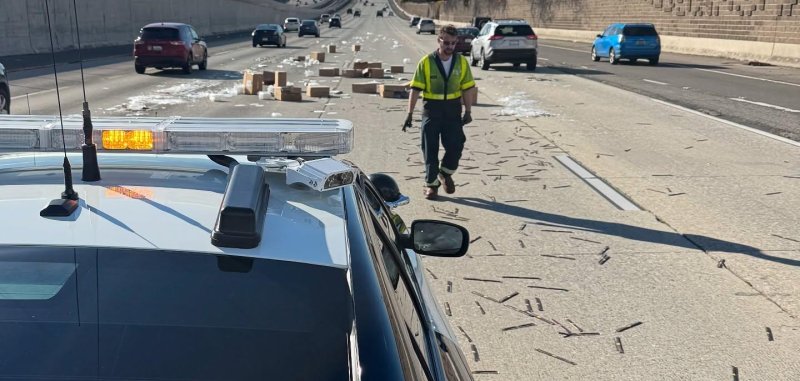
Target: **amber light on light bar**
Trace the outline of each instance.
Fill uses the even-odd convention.
[[[103,149],[110,150],[153,150],[154,146],[153,131],[139,130],[134,130],[130,131],[122,130],[102,130],[102,145]]]

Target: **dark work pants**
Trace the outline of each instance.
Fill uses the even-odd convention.
[[[422,122],[421,135],[421,147],[425,162],[425,180],[426,186],[437,187],[441,184],[438,178],[440,170],[447,174],[453,174],[458,167],[466,139],[463,129],[461,110],[461,103],[460,99],[441,101],[425,101]],[[439,151],[440,139],[445,152],[440,164],[438,155]]]

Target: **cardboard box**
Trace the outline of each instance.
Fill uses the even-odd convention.
[[[359,62],[354,62],[353,65],[353,69],[360,70],[367,69],[369,64],[370,63],[361,61]]]
[[[382,68],[382,62],[369,62],[367,65],[368,68]]]
[[[264,82],[262,73],[254,73],[250,71],[245,71],[243,78],[243,82],[244,94],[249,95],[257,95],[258,92],[263,90],[263,82]]]
[[[307,88],[306,95],[309,97],[316,97],[320,98],[325,97],[329,97],[330,95],[330,88],[326,86],[308,86]]]
[[[328,48],[328,53],[336,53],[336,45],[329,45]]]
[[[333,77],[340,76],[340,69],[338,68],[320,68],[319,71],[319,76],[328,77]]]
[[[404,73],[404,66],[400,65],[392,65],[390,68],[390,72],[394,74],[397,73]]]
[[[274,90],[275,99],[279,101],[293,101],[298,102],[302,100],[302,92],[299,87],[287,86],[282,87],[275,87]]]
[[[274,83],[272,83],[276,86],[286,86],[287,84],[287,72],[283,71],[276,71],[274,74]]]
[[[384,73],[383,69],[379,68],[369,68],[369,73],[368,71],[369,78],[384,78]]]
[[[344,77],[351,78],[357,78],[362,77],[362,73],[361,70],[351,69],[346,69],[343,74]]]
[[[352,46],[352,50],[355,52],[357,52],[361,51],[361,45],[357,44],[355,44]]]
[[[275,84],[275,72],[271,71],[265,71],[263,72],[264,84],[266,86]]]
[[[305,60],[305,56],[297,56],[295,59],[295,61],[302,62],[306,61]]]
[[[354,93],[373,94],[377,94],[378,83],[353,83],[352,86],[352,92]]]
[[[312,52],[310,56],[311,59],[319,61],[320,63],[325,62],[325,53],[323,52]]]
[[[379,93],[382,98],[393,98],[408,99],[408,88],[404,85],[383,84],[379,86]]]

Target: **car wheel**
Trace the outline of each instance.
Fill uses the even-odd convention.
[[[600,57],[596,54],[596,50],[594,46],[593,45],[591,52],[591,57],[594,62],[598,62],[600,59]]]
[[[657,57],[649,59],[649,64],[652,65],[658,65],[659,61],[659,57]]]
[[[191,56],[189,58],[188,56],[186,62],[182,67],[182,72],[185,74],[190,74],[192,73],[192,69]]]
[[[490,64],[487,60],[486,62],[484,51],[482,49],[480,59],[480,68],[483,70],[489,70],[490,66]]]
[[[315,38],[319,38],[320,36],[320,34],[316,34],[315,37]]]
[[[514,69],[519,69],[521,65],[520,63],[514,63],[513,66]]]
[[[144,74],[147,67],[139,65],[135,65],[135,72],[139,74]]]
[[[304,34],[300,33],[299,32],[298,37],[303,37],[303,35]]]
[[[611,65],[616,65],[619,63],[619,59],[616,56],[615,50],[612,47],[609,52],[609,63],[613,64]]]
[[[535,71],[537,66],[537,62],[535,61],[531,62],[526,64],[526,69],[529,71]]]
[[[473,53],[472,55],[471,53],[470,58],[470,63],[472,67],[476,67],[478,62],[478,61]]]
[[[9,90],[3,87],[0,87],[0,114],[10,114],[10,97]]]
[[[198,65],[199,70],[204,71],[207,69],[207,53],[204,53],[204,57],[202,62]]]
[[[258,46],[258,45],[260,45],[255,42],[252,43],[252,47],[254,47],[254,48]]]
[[[419,30],[415,32],[417,33],[415,34],[418,34],[419,36],[420,32]]]

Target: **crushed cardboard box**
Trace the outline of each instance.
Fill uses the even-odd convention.
[[[367,69],[369,64],[368,62],[360,61],[358,62],[354,62],[353,65],[353,69],[360,70]]]
[[[309,97],[318,97],[316,98],[329,97],[330,95],[330,88],[326,86],[308,86],[306,90],[306,95]]]
[[[400,65],[392,65],[390,68],[390,72],[394,74],[397,73],[404,73],[404,66]]]
[[[328,77],[333,77],[340,76],[340,69],[338,68],[320,68],[319,71],[319,76]]]
[[[321,63],[325,62],[325,53],[323,52],[313,52],[309,55],[312,60],[316,60],[320,62]]]
[[[379,86],[379,93],[382,98],[395,98],[408,99],[408,89],[405,85],[383,84]]]
[[[361,51],[361,45],[357,44],[355,44],[352,46],[352,50],[355,52],[357,52]]]
[[[284,86],[280,87],[274,87],[275,95],[275,99],[281,101],[293,101],[298,102],[302,100],[302,91],[299,87],[289,86]]]
[[[257,95],[258,92],[263,90],[263,73],[256,73],[249,71],[245,71],[243,78],[243,90],[244,94],[249,95]]]
[[[297,56],[295,59],[295,61],[302,62],[304,62],[306,58],[305,56]]]
[[[355,93],[372,94],[376,94],[379,83],[372,82],[370,83],[356,83],[352,84],[352,92]]]
[[[329,45],[328,48],[328,53],[336,53],[336,45]]]

